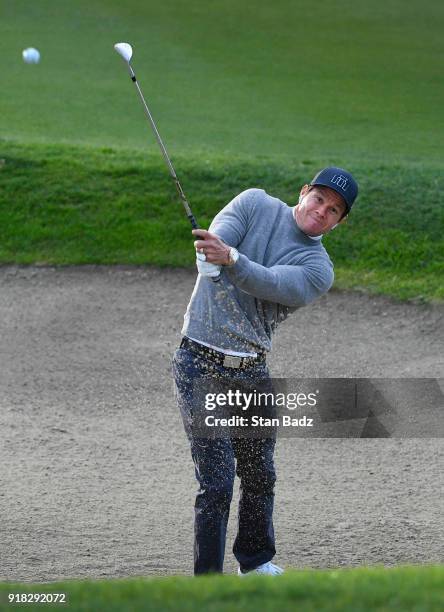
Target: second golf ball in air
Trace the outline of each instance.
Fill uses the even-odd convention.
[[[39,63],[40,59],[40,54],[38,50],[34,48],[31,47],[26,49],[22,51],[23,60],[27,63],[31,64],[35,64]]]

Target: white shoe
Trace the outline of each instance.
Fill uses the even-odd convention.
[[[249,575],[259,574],[260,575],[280,575],[284,573],[283,569],[274,564],[271,561],[258,566],[254,569],[244,573],[241,570],[239,566],[238,571],[238,575],[242,577]]]

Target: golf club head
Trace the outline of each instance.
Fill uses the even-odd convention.
[[[131,45],[127,43],[123,42],[114,45],[114,48],[119,55],[128,63],[129,63],[132,57],[132,53],[133,53]]]

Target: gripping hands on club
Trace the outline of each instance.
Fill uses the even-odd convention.
[[[221,266],[207,262],[204,254],[197,252],[196,257],[196,263],[198,271],[201,276],[206,276],[211,277],[215,279],[220,276]]]
[[[196,250],[196,262],[199,273],[203,276],[219,277],[222,265],[229,265],[230,261],[229,253],[231,248],[223,242],[218,236],[202,229],[192,230],[193,235],[201,239],[194,242]]]

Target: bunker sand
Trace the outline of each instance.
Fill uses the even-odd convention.
[[[192,570],[193,507],[196,484],[188,445],[175,403],[170,369],[171,357],[179,340],[183,314],[194,284],[195,271],[131,267],[65,267],[0,267],[0,325],[1,329],[0,408],[1,441],[0,446],[0,580],[45,581],[78,577],[96,578],[141,575],[190,574]],[[442,562],[443,521],[440,494],[443,488],[444,445],[441,439],[278,439],[276,454],[277,474],[275,520],[279,564],[285,567],[330,567],[382,563],[386,564]],[[444,307],[402,304],[384,298],[332,291],[318,302],[293,314],[278,330],[269,364],[274,377],[358,376],[363,377],[444,377]],[[233,572],[237,567],[231,551],[236,523],[236,489],[232,505],[227,542],[225,572]]]

